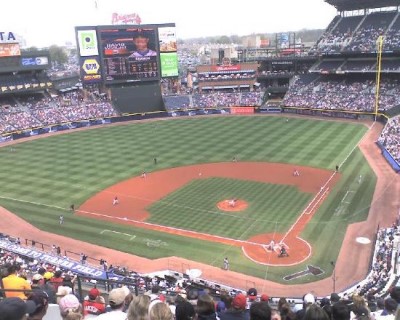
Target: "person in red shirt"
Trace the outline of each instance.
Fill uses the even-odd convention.
[[[83,312],[85,319],[94,317],[99,315],[106,312],[105,311],[106,307],[105,303],[105,299],[100,295],[100,291],[96,288],[92,288],[89,292],[87,297],[85,297],[83,304]]]
[[[57,270],[54,274],[54,275],[50,280],[51,283],[54,287],[55,291],[57,291],[59,286],[61,286],[63,283],[64,279],[62,277],[62,272],[59,270]]]

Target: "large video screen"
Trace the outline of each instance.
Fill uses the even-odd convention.
[[[159,60],[158,56],[159,50],[157,34],[157,27],[118,27],[114,27],[100,28],[98,32],[100,49],[101,51],[104,80],[106,83],[123,82],[148,81],[160,79],[159,68]]]
[[[20,47],[18,43],[0,43],[0,57],[7,57],[20,56],[21,54]]]

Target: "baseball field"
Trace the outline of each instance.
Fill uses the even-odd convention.
[[[322,272],[290,278],[290,283],[307,283],[330,276],[332,271],[331,262],[336,260],[348,225],[367,218],[377,179],[357,146],[369,128],[360,123],[268,116],[220,116],[139,122],[72,132],[0,148],[0,205],[41,229],[94,244],[152,259],[175,256],[219,267],[224,257],[229,257],[231,270],[280,283],[289,283],[284,277],[311,265]],[[278,248],[266,248],[271,241],[284,243],[290,256],[278,258]],[[225,206],[232,198],[246,205],[240,208]],[[114,206],[111,201],[117,195],[120,203]],[[59,215],[64,215],[64,224],[59,224]],[[71,204],[75,204],[75,214],[69,210]],[[292,175],[295,170],[299,171],[299,176]],[[340,166],[339,172],[335,172],[336,165]]]

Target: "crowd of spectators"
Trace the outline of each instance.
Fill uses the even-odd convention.
[[[197,78],[199,82],[206,81],[220,81],[233,80],[250,79],[254,79],[256,75],[254,70],[242,70],[238,71],[225,71],[221,73],[222,72],[206,72],[198,73],[198,77]]]
[[[192,95],[180,95],[164,96],[164,101],[167,111],[209,108],[223,108],[235,106],[259,106],[261,103],[261,91],[233,92],[216,92],[208,93],[196,93]]]
[[[386,125],[381,134],[378,140],[382,145],[392,156],[400,164],[400,116],[396,116],[398,117],[391,118]]]
[[[377,40],[380,35],[384,36],[384,51],[400,50],[400,20],[397,15],[397,12],[392,11],[390,12],[372,12],[365,16],[353,16],[335,17],[315,46],[309,52],[313,54],[318,53],[335,53],[348,51],[353,52],[373,52],[377,51]]]
[[[42,95],[32,95],[25,98],[21,97],[16,98],[12,103],[6,100],[1,102],[0,109],[0,134],[31,129],[35,128],[91,119],[100,119],[106,117],[116,116],[117,113],[105,96],[90,94],[83,98],[82,93],[76,92],[61,94],[54,98]]]
[[[283,105],[293,107],[304,107],[328,110],[363,111],[374,111],[375,107],[375,94],[376,88],[374,80],[351,79],[345,78],[322,77],[309,82],[302,79],[302,75],[293,81],[284,99]],[[400,104],[400,82],[395,78],[383,78],[380,83],[379,110],[388,110]]]
[[[0,266],[3,289],[19,289],[14,291],[5,290],[0,305],[0,319],[25,319],[23,315],[28,314],[28,319],[45,319],[47,313],[53,313],[49,319],[106,319],[188,320],[192,319],[203,320],[322,320],[389,320],[394,318],[400,299],[400,287],[391,285],[390,280],[394,272],[394,250],[398,243],[400,232],[397,221],[392,227],[378,230],[371,271],[367,278],[360,284],[342,293],[332,293],[329,297],[317,298],[313,293],[307,293],[301,298],[273,298],[264,293],[258,293],[257,288],[250,288],[246,291],[235,289],[230,291],[222,290],[216,295],[213,290],[205,288],[201,290],[189,290],[190,280],[169,281],[167,277],[148,277],[135,275],[136,291],[129,284],[113,286],[110,291],[102,288],[95,282],[89,281],[84,284],[85,290],[78,290],[76,274],[56,266],[33,259],[24,257],[2,249],[0,253]],[[20,240],[5,236],[3,239],[20,244]]]
[[[119,115],[105,96],[90,92],[83,95],[82,91],[73,91],[53,97],[41,95],[36,95],[14,98],[14,100],[6,100],[0,101],[0,134],[26,130],[55,125],[92,119],[98,119],[116,116]],[[192,108],[224,108],[234,106],[259,106],[261,103],[261,91],[255,91],[231,92],[215,91],[217,92],[188,95],[178,95],[164,96],[164,101],[167,111],[180,110],[186,110]]]

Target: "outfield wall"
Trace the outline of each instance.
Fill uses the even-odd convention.
[[[382,156],[386,159],[390,166],[398,173],[400,173],[400,165],[386,149],[378,140],[376,143],[380,148],[382,152]]]

